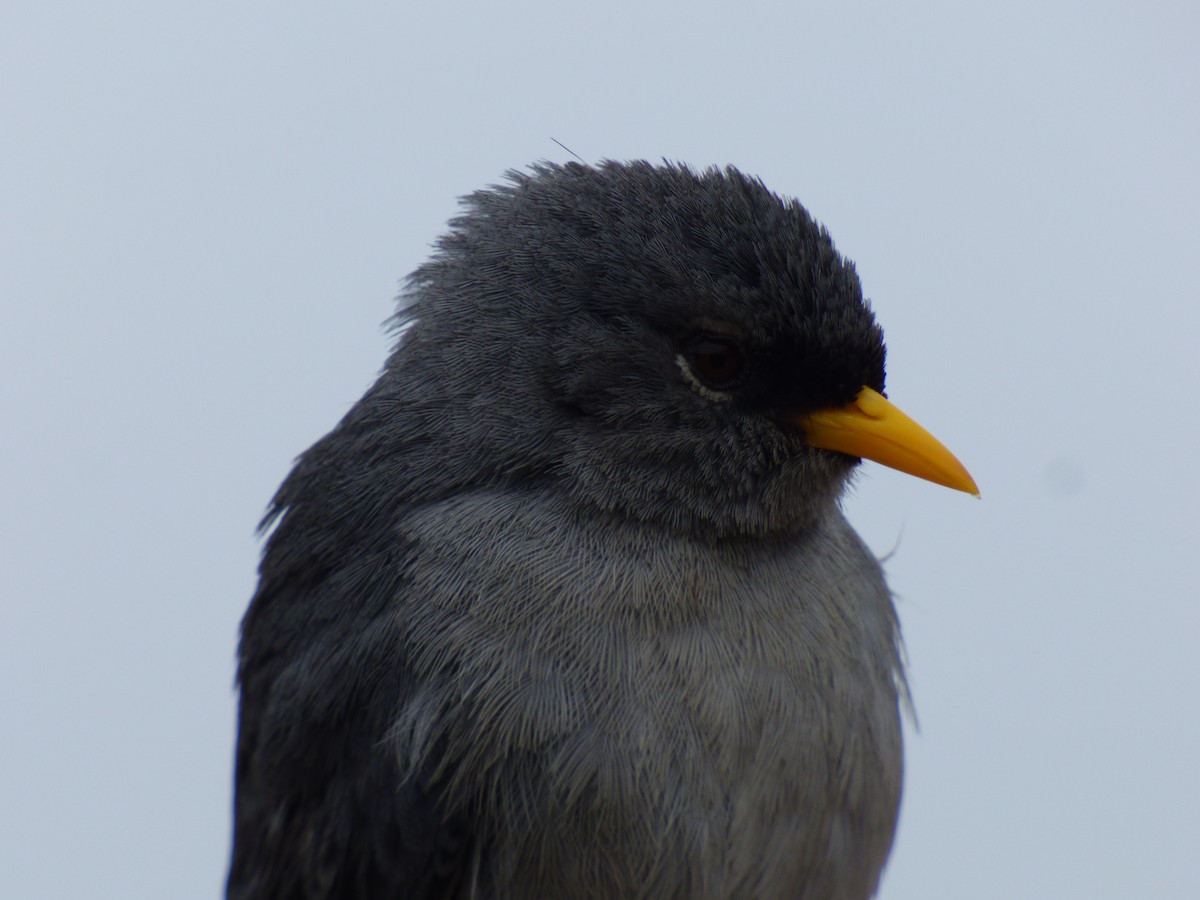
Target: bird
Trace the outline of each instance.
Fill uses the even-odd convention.
[[[853,267],[808,210],[733,167],[699,169],[672,162],[536,163],[468,196],[429,257],[404,283],[394,321],[395,344],[377,380],[331,431],[300,456],[268,507],[258,585],[242,621],[238,654],[239,711],[228,898],[649,898],[852,900],[874,896],[893,842],[902,785],[902,712],[907,700],[898,617],[879,562],[844,518],[840,502],[864,458],[978,496],[974,480],[948,450],[886,397],[884,336]]]

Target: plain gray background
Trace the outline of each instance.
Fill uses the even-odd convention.
[[[589,160],[643,158],[737,165],[806,204],[854,261],[888,335],[890,396],[955,450],[981,484],[982,502],[868,464],[846,508],[887,566],[904,621],[921,730],[909,733],[907,795],[883,899],[1200,897],[1200,785],[1197,417],[1200,260],[1200,8],[1192,2],[821,3],[435,3],[7,2],[0,13],[0,545],[3,555],[0,633],[0,897],[215,898],[228,854],[235,633],[255,579],[257,519],[293,457],[326,432],[373,379],[388,349],[383,329],[399,280],[421,262],[462,195],[538,158],[567,159],[555,137]]]

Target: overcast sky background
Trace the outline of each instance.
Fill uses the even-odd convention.
[[[384,329],[400,279],[422,261],[461,196],[537,159],[567,160],[555,137],[586,159],[670,158],[699,166],[732,163],[805,203],[854,261],[889,339],[889,395],[958,453],[981,485],[982,502],[868,464],[846,509],[886,565],[900,603],[921,730],[910,734],[902,826],[880,895],[883,899],[1200,897],[1200,660],[1200,480],[1197,476],[1200,304],[1200,7],[1193,2],[809,3],[508,2],[501,4],[158,2],[5,2],[0,12],[0,704],[0,897],[216,898],[228,864],[236,628],[255,581],[257,519],[294,457],[329,429],[372,381],[389,347]]]

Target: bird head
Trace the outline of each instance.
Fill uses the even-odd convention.
[[[851,264],[798,202],[773,195],[761,182],[731,169],[696,172],[681,166],[610,162],[599,165],[542,165],[470,197],[432,260],[412,275],[402,316],[410,326],[389,364],[401,388],[415,378],[445,402],[446,467],[473,467],[490,480],[535,481],[604,513],[714,537],[787,531],[806,526],[837,502],[862,456],[973,494],[975,483],[949,452],[885,398],[885,341]]]

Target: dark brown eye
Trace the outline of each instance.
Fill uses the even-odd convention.
[[[695,376],[707,387],[714,390],[727,390],[735,385],[744,369],[744,358],[740,348],[736,342],[728,338],[709,335],[705,335],[696,339],[689,347],[687,353],[687,360]]]

